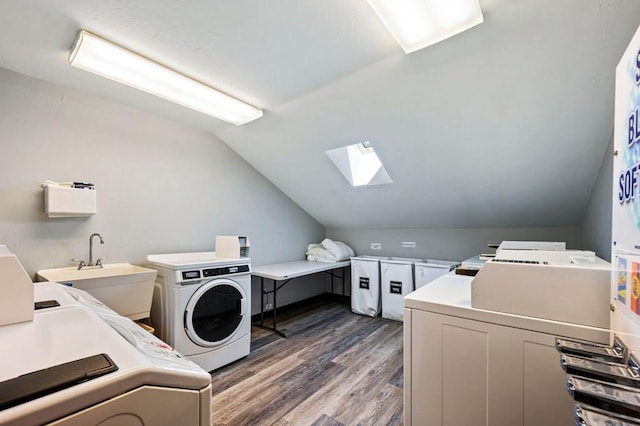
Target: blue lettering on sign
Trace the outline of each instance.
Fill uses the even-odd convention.
[[[640,49],[637,54],[636,61],[636,68],[635,81],[636,85],[640,84]]]
[[[640,108],[637,107],[628,117],[628,137],[627,144],[629,148],[635,143],[640,142]]]
[[[634,198],[636,193],[636,190],[638,186],[638,172],[640,169],[640,164],[636,164],[622,172],[619,177],[619,186],[618,199],[620,203],[627,202]]]

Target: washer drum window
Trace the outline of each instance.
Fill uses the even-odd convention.
[[[230,280],[220,279],[201,286],[193,295],[187,305],[184,317],[184,325],[186,333],[194,343],[204,347],[212,347],[220,345],[232,338],[240,326],[247,311],[247,300],[241,287],[236,283]]]

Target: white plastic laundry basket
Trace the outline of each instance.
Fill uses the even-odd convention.
[[[381,269],[381,286],[382,318],[399,321],[403,321],[403,300],[404,296],[412,292],[414,287],[413,276],[413,263],[421,259],[403,258],[393,257],[389,259],[380,261]]]
[[[351,309],[353,313],[374,317],[379,316],[381,307],[380,296],[380,260],[389,258],[370,256],[351,257]]]
[[[417,262],[414,264],[415,290],[425,285],[439,277],[448,273],[461,264],[459,262],[430,259],[426,259],[421,262]]]

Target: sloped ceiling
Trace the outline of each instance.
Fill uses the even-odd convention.
[[[614,73],[616,64],[640,22],[640,0],[479,0],[484,13],[484,23],[452,38],[409,55],[403,53],[364,0],[253,0],[176,2],[171,0],[23,0],[0,3],[0,67],[111,99],[203,129],[218,136],[324,226],[334,228],[382,228],[496,226],[567,226],[579,224],[613,128]],[[264,118],[236,127],[68,66],[67,54],[80,27],[87,29],[264,109]],[[325,150],[369,140],[383,161],[394,184],[353,189],[324,154]]]

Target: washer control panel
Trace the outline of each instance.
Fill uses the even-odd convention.
[[[237,264],[239,265],[234,265],[211,267],[178,271],[176,271],[178,280],[176,280],[182,284],[192,284],[200,281],[205,278],[217,277],[232,276],[239,274],[245,274],[251,272],[250,264]]]

